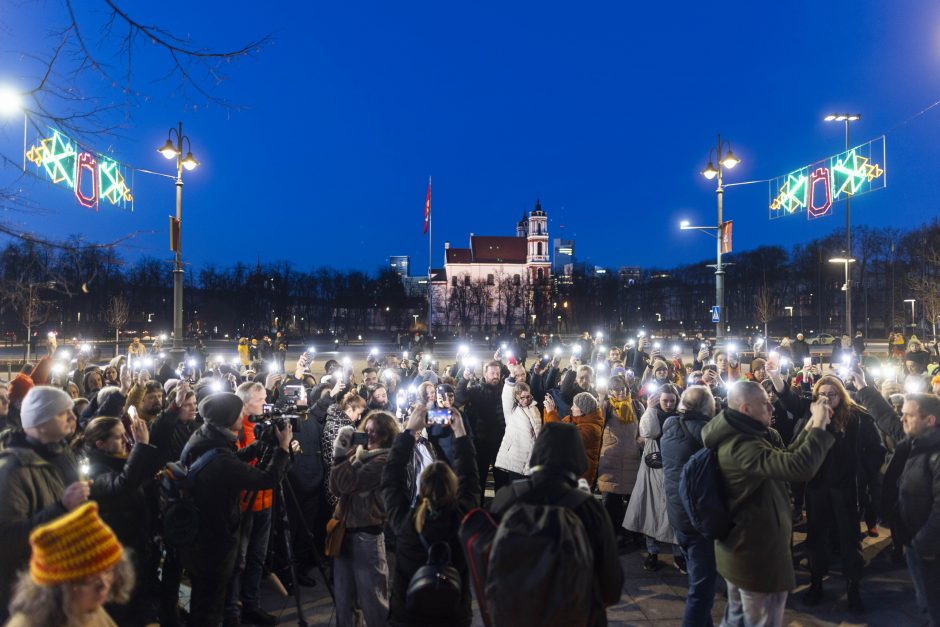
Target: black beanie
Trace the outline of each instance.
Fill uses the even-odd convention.
[[[542,466],[564,470],[578,476],[582,475],[588,468],[588,462],[580,432],[575,425],[566,423],[549,423],[543,425],[534,444],[530,459],[530,467]]]
[[[207,424],[228,428],[235,424],[241,414],[243,407],[243,401],[234,393],[221,392],[210,395],[198,403],[199,414]]]

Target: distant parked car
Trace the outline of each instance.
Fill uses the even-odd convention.
[[[808,338],[806,342],[810,345],[831,345],[835,341],[835,337],[833,335],[825,333],[821,333],[819,334]]]

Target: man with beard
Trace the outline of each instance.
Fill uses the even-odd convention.
[[[494,464],[505,430],[505,426],[501,398],[503,383],[501,362],[493,360],[484,366],[482,383],[476,378],[474,369],[466,368],[457,386],[456,395],[457,405],[465,407],[472,429],[482,494],[485,490],[486,481],[490,467]],[[508,482],[508,476],[500,470],[494,468],[494,482],[497,490]]]
[[[157,381],[153,380],[145,381],[138,380],[138,382],[130,391],[127,398],[126,407],[129,408],[133,406],[136,410],[139,418],[143,420],[150,426],[163,409],[164,390],[162,385]],[[130,425],[125,424],[125,429],[130,429]]]

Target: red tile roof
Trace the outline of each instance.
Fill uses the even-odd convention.
[[[472,257],[470,249],[464,249],[450,248],[446,250],[446,263],[472,263]]]
[[[526,238],[510,236],[474,236],[471,241],[472,248],[471,252],[473,262],[478,263],[494,262],[499,263],[512,263],[525,264],[527,257],[527,242]]]

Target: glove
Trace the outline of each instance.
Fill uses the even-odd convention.
[[[335,461],[342,461],[346,458],[351,446],[353,434],[356,430],[351,426],[348,425],[341,428],[338,432],[333,445],[333,457]]]

